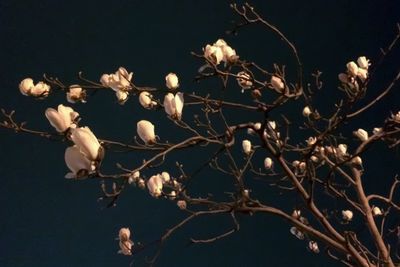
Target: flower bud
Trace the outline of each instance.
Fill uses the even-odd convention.
[[[223,60],[224,56],[221,47],[215,45],[211,46],[212,45],[206,45],[206,46],[204,49],[204,57],[213,63],[217,65]]]
[[[30,95],[30,91],[34,88],[34,84],[32,79],[30,78],[26,78],[20,82],[19,87],[20,91],[23,95],[28,96]]]
[[[149,109],[156,105],[157,104],[156,102],[152,100],[152,96],[149,92],[145,91],[144,91],[140,93],[139,98],[139,102],[144,108]]]
[[[310,108],[308,107],[310,106],[306,106],[306,108],[305,106],[302,112],[302,113],[304,117],[308,117],[310,116],[312,112]]]
[[[128,228],[121,228],[119,231],[119,240],[123,242],[126,241],[128,241],[130,238],[130,229]]]
[[[362,161],[361,157],[357,156],[353,158],[351,162],[355,165],[361,166],[362,165]]]
[[[313,240],[309,241],[309,245],[308,246],[310,250],[311,251],[315,253],[319,253],[320,252],[319,249],[318,245],[316,241],[311,241]]]
[[[151,176],[147,183],[147,185],[150,195],[157,198],[158,197],[162,195],[163,183],[162,177],[159,175],[154,175],[152,176]]]
[[[242,142],[242,146],[243,152],[247,155],[249,155],[251,152],[251,148],[252,146],[250,141],[248,140],[243,140]]]
[[[155,129],[154,125],[150,122],[146,120],[142,120],[137,123],[137,132],[140,138],[147,144],[152,144],[156,142]]]
[[[166,183],[170,181],[170,176],[168,172],[163,172],[162,171],[161,176],[163,183]]]
[[[346,64],[347,70],[350,75],[354,77],[356,77],[358,73],[358,68],[357,64],[353,61],[350,62]]]
[[[119,103],[122,104],[127,100],[129,94],[128,93],[128,92],[120,90],[117,90],[116,92],[116,96]]]
[[[169,93],[165,96],[164,101],[164,106],[165,112],[173,118],[175,118],[179,120],[181,119],[184,102],[183,93],[178,92],[175,96],[171,93]]]
[[[187,204],[185,200],[181,200],[177,201],[177,206],[182,210],[186,209],[187,208]]]
[[[372,208],[372,212],[373,216],[381,216],[383,214],[380,208],[375,206]]]
[[[166,86],[171,90],[174,90],[178,88],[179,86],[179,81],[177,75],[174,73],[169,73],[165,78],[166,82]]]
[[[264,160],[264,165],[265,169],[270,169],[272,167],[273,163],[272,159],[270,157],[266,157]]]
[[[365,130],[360,128],[361,129],[357,129],[359,130],[353,132],[353,134],[363,142],[368,140],[368,134]]]
[[[357,77],[361,79],[361,81],[365,81],[367,79],[368,75],[368,71],[365,69],[359,68],[358,70]]]
[[[353,212],[350,210],[342,210],[342,216],[343,220],[347,221],[351,221],[353,217]]]
[[[270,82],[273,89],[278,92],[283,92],[283,90],[285,87],[284,83],[283,83],[282,79],[276,76],[272,76]]]

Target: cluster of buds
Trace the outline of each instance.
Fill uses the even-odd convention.
[[[124,67],[120,67],[114,74],[103,74],[101,77],[100,81],[103,86],[108,87],[114,90],[119,103],[122,104],[127,100],[129,95],[129,91],[132,89],[131,85],[131,81],[133,76],[133,72],[129,73],[128,72]]]
[[[359,86],[357,80],[358,79],[362,82],[364,82],[368,77],[368,69],[371,64],[370,63],[368,59],[364,56],[360,56],[357,60],[357,64],[353,61],[347,63],[346,65],[347,69],[347,73],[340,73],[338,76],[339,80],[346,86],[353,91],[358,91]]]
[[[119,231],[119,235],[117,239],[118,241],[119,239],[119,243],[120,251],[119,249],[118,253],[121,254],[128,256],[132,255],[132,247],[134,244],[132,240],[130,238],[131,233],[129,228],[121,228]]]
[[[213,45],[207,44],[205,48],[203,49],[204,53],[204,57],[211,62],[216,65],[219,65],[222,61],[226,64],[232,63],[236,62],[239,57],[237,56],[236,51],[229,46],[223,39],[218,39]]]
[[[151,176],[147,182],[147,187],[151,196],[157,198],[163,195],[168,196],[171,200],[175,199],[177,195],[175,190],[171,190],[168,194],[163,191],[165,185],[168,184],[170,188],[171,188],[175,189],[179,191],[180,189],[180,185],[176,180],[171,178],[168,172],[163,172],[160,174],[158,174]]]

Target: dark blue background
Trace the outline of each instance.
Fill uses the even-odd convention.
[[[193,84],[192,80],[200,63],[190,56],[190,51],[201,51],[201,47],[223,36],[241,56],[269,67],[275,62],[288,65],[293,72],[293,61],[286,47],[271,33],[256,27],[240,32],[238,36],[225,36],[224,32],[231,27],[230,21],[235,18],[226,1],[12,1],[0,0],[0,106],[8,110],[16,109],[18,119],[37,129],[51,130],[44,116],[44,109],[66,102],[64,94],[51,95],[46,101],[35,101],[18,93],[18,82],[29,75],[37,81],[44,72],[73,84],[78,71],[83,71],[87,77],[97,80],[102,73],[111,73],[121,65],[134,72],[135,84],[163,87],[165,74],[171,71],[178,73],[184,92],[219,89],[218,83]],[[146,242],[157,239],[165,230],[184,216],[172,202],[152,199],[146,192],[132,187],[119,199],[117,207],[104,210],[104,203],[95,202],[100,193],[98,181],[73,182],[63,178],[67,170],[63,160],[65,144],[52,142],[38,137],[18,135],[0,128],[0,266],[128,266],[132,259],[117,255],[118,243],[114,240],[120,227],[127,226],[132,229],[134,241]],[[349,1],[345,0],[331,1],[261,1],[255,1],[256,9],[278,27],[297,45],[305,67],[305,81],[312,82],[309,72],[319,69],[324,73],[325,90],[320,97],[321,102],[337,95],[337,73],[343,70],[346,62],[361,55],[376,58],[380,47],[386,45],[395,34],[395,22],[399,21],[399,1]],[[264,215],[240,216],[241,231],[228,238],[209,245],[187,246],[188,237],[206,237],[230,227],[229,221],[222,219],[200,219],[179,231],[166,243],[157,266],[336,266],[322,255],[313,255],[305,249],[305,243],[294,239],[288,231],[289,227],[278,219]],[[163,113],[145,112],[133,98],[123,107],[116,104],[112,92],[100,92],[85,105],[80,104],[73,106],[83,116],[82,125],[89,125],[97,136],[110,139],[130,140],[135,133],[135,124],[140,119],[161,120],[157,126],[163,139],[174,138],[174,128]],[[371,154],[383,168],[370,171],[370,188],[382,189],[387,185],[379,180],[391,178],[399,157]],[[398,108],[398,94],[394,93],[386,104],[371,110],[370,114],[357,121],[360,126],[370,127]],[[399,66],[395,55],[371,85],[370,93],[379,92]],[[137,165],[144,157],[134,154],[113,156],[112,160],[106,157],[106,168],[111,171],[113,162],[121,162],[130,167]],[[199,159],[197,153],[185,153],[186,160],[194,162]]]

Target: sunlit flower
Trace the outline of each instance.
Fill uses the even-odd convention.
[[[342,210],[342,216],[343,220],[347,221],[351,221],[353,217],[353,212],[350,210]]]
[[[309,106],[306,106],[306,108],[305,106],[302,112],[302,113],[304,117],[308,117],[310,116],[312,112]]]
[[[227,45],[226,45],[222,47],[223,57],[223,61],[227,62],[226,63],[230,62],[234,62],[237,58],[237,55],[235,50],[231,47]]]
[[[59,132],[64,132],[71,127],[71,128],[75,128],[76,126],[74,122],[74,121],[79,115],[79,113],[75,112],[72,108],[59,104],[57,110],[50,108],[46,109],[45,114],[46,117],[52,126]]]
[[[250,141],[248,140],[243,140],[242,142],[242,146],[243,152],[247,155],[249,155],[251,151],[252,146]]]
[[[103,74],[100,80],[100,81],[103,86],[112,88],[115,91],[127,91],[131,89],[131,84],[130,82],[133,76],[133,72],[129,73],[128,72],[124,67],[120,67],[115,73],[116,74]]]
[[[147,109],[151,109],[153,107],[157,105],[157,102],[152,100],[153,98],[153,97],[150,93],[146,91],[142,91],[139,96],[139,102],[143,107]]]
[[[67,166],[71,171],[71,172],[66,174],[65,178],[78,178],[83,175],[85,175],[89,173],[95,169],[95,167],[91,161],[84,155],[76,145],[69,147],[66,149],[64,159],[65,157],[65,162]]]
[[[223,52],[220,46],[213,45],[209,45],[208,43],[204,49],[204,57],[208,59],[210,61],[217,65],[222,61],[224,57]]]
[[[147,185],[149,192],[153,197],[157,197],[161,196],[163,187],[163,180],[161,176],[159,175],[155,175],[151,176],[147,183]]]
[[[98,158],[102,155],[100,155],[101,150],[101,146],[98,140],[91,130],[87,127],[81,127],[73,130],[71,136],[72,141],[77,145],[81,152],[83,152],[89,160],[94,161],[101,160]]]
[[[150,122],[146,120],[142,120],[137,123],[137,132],[140,138],[147,144],[152,144],[156,142],[155,129],[154,125]]]
[[[380,208],[376,206],[375,205],[372,209],[372,212],[373,216],[381,216],[383,214]]]
[[[253,84],[250,74],[244,71],[242,71],[237,74],[237,78],[236,78],[239,85],[241,87],[244,89],[250,89]]]
[[[357,61],[359,68],[361,68],[367,70],[371,64],[370,65],[370,60],[368,59],[364,56],[360,56],[357,60]]]
[[[358,69],[359,69],[357,65],[354,61],[350,61],[352,62],[348,62],[346,65],[348,73],[354,77],[356,77],[358,73]]]
[[[273,163],[272,159],[270,157],[266,157],[264,160],[264,165],[265,169],[270,169],[272,167]]]
[[[26,96],[29,96],[31,90],[34,86],[33,80],[30,78],[26,78],[20,82],[19,87],[21,93]]]
[[[280,78],[276,76],[272,76],[270,81],[271,85],[272,88],[278,92],[282,92],[285,87],[284,83],[281,78]]]
[[[368,140],[368,132],[361,128],[359,129],[358,130],[353,132],[354,135],[362,141],[363,141],[363,142]]]
[[[184,102],[183,93],[178,92],[175,96],[172,93],[168,93],[164,98],[164,106],[165,112],[173,118],[175,118],[179,120],[181,119]]]
[[[72,85],[69,87],[69,91],[66,94],[67,101],[71,103],[75,103],[81,101],[81,102],[85,102],[86,92],[78,85]]]
[[[119,231],[119,240],[124,242],[125,241],[131,240],[130,239],[130,229],[128,228],[121,228]]]
[[[313,240],[309,241],[309,245],[308,246],[310,250],[311,251],[315,253],[319,253],[320,251],[318,245],[316,241],[311,241]]]
[[[169,73],[165,78],[167,88],[168,88],[172,90],[177,89],[179,86],[179,81],[177,75],[174,73]]]

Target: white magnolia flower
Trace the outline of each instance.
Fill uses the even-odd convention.
[[[173,118],[175,118],[179,120],[181,119],[184,102],[183,93],[180,92],[175,95],[175,97],[172,93],[168,93],[164,98],[164,103],[163,101],[165,112]]]
[[[140,176],[140,172],[139,171],[135,171],[134,173],[130,175],[128,179],[128,183],[130,184],[134,183],[134,182],[139,180]]]
[[[177,75],[174,73],[169,73],[165,78],[166,83],[166,87],[172,90],[174,90],[178,88],[179,86],[179,81]]]
[[[78,85],[71,85],[69,88],[69,90],[66,95],[67,101],[71,103],[75,103],[80,101],[85,102],[84,100],[86,96],[86,94],[84,90]]]
[[[222,47],[223,57],[223,61],[227,63],[230,62],[234,62],[237,57],[236,51],[231,47],[227,45],[226,45]]]
[[[303,240],[305,236],[304,235],[302,232],[295,227],[291,227],[290,230],[291,233],[298,238],[298,239]]]
[[[311,241],[313,240],[309,241],[309,245],[308,246],[310,250],[311,251],[315,253],[319,253],[320,252],[319,249],[318,245],[316,241]]]
[[[239,85],[241,87],[244,89],[250,89],[253,84],[250,74],[244,71],[240,71],[242,72],[237,73],[237,78],[236,78]]]
[[[67,166],[71,171],[71,173],[66,174],[65,178],[78,178],[81,172],[85,170],[88,174],[89,173],[95,169],[95,167],[92,162],[85,156],[76,145],[69,147],[68,147],[65,152],[65,162]]]
[[[296,160],[295,159],[292,163],[292,166],[296,168],[298,168],[300,164],[300,161]]]
[[[162,175],[155,175],[151,176],[147,183],[147,185],[149,192],[153,197],[157,197],[161,196],[163,187],[163,180],[161,176]]]
[[[115,91],[129,91],[131,88],[131,84],[130,82],[133,76],[133,72],[129,73],[128,72],[124,67],[120,67],[115,73],[116,74],[103,74],[100,80],[100,81],[103,86],[112,88]]]
[[[227,46],[226,40],[225,42],[223,39],[218,39],[213,45],[213,46],[222,47]]]
[[[372,209],[372,212],[373,216],[379,216],[383,214],[380,208],[376,206],[375,205]]]
[[[204,57],[208,59],[210,61],[217,65],[222,61],[224,57],[223,52],[220,46],[214,45],[209,45],[208,43],[204,49]]]
[[[275,130],[276,128],[276,122],[274,121],[268,121],[267,124],[272,130]]]
[[[117,90],[116,93],[115,92],[118,102],[122,104],[123,103],[127,100],[129,93],[127,91]]]
[[[50,108],[46,109],[45,114],[46,117],[52,126],[59,132],[64,132],[71,127],[71,128],[75,128],[76,126],[74,122],[74,121],[79,115],[79,113],[75,112],[72,108],[59,104],[57,110]]]
[[[161,176],[163,183],[166,183],[170,181],[170,176],[168,172],[163,172],[162,171]]]
[[[361,81],[365,81],[367,79],[368,75],[368,71],[365,69],[359,68],[358,70],[357,77],[361,79]]]
[[[356,165],[361,166],[362,165],[362,161],[361,157],[357,156],[353,158],[351,162]]]
[[[133,242],[130,240],[126,241],[121,241],[119,242],[120,250],[119,249],[118,253],[121,254],[128,256],[132,255],[132,250],[131,252],[132,248]]]
[[[272,159],[270,157],[266,157],[264,160],[264,165],[265,169],[270,169],[272,167],[273,163]]]
[[[361,128],[359,129],[358,130],[353,132],[354,135],[362,141],[364,142],[364,141],[368,140],[368,132]]]
[[[130,239],[130,229],[128,228],[121,228],[119,231],[119,240],[124,242],[125,241],[131,240]]]
[[[369,59],[368,59],[364,56],[360,56],[357,60],[357,61],[359,68],[361,68],[367,70],[371,64],[370,63]]]
[[[272,76],[270,81],[271,85],[272,88],[278,92],[282,92],[285,87],[284,83],[283,83],[282,79],[276,76]]]
[[[150,122],[146,120],[142,120],[137,123],[137,132],[140,138],[147,144],[151,144],[155,143],[156,139],[155,133],[155,129],[154,125]]]
[[[305,171],[306,167],[306,163],[303,161],[301,161],[298,165],[298,167],[301,172]]]
[[[157,105],[157,102],[152,100],[153,98],[153,97],[150,93],[146,91],[142,91],[139,96],[139,102],[143,107],[147,109],[151,109],[153,107]]]
[[[242,142],[242,146],[243,152],[247,155],[249,155],[251,151],[252,146],[250,141],[248,140],[243,140]]]
[[[305,106],[302,112],[302,113],[304,117],[308,117],[310,116],[312,112],[310,108],[308,107],[310,106],[306,106],[306,108]]]
[[[77,145],[81,152],[85,154],[88,159],[92,161],[96,161],[99,160],[99,153],[101,149],[101,146],[95,135],[93,133],[88,127],[81,127],[73,130],[71,136],[72,141]]]
[[[352,76],[355,77],[357,76],[359,68],[358,68],[357,64],[353,61],[349,62],[346,65],[348,73]]]
[[[262,126],[263,125],[259,122],[258,122],[254,124],[254,129],[256,130],[260,130]]]
[[[353,217],[353,212],[350,210],[342,210],[342,216],[343,220],[347,221],[351,221]]]

